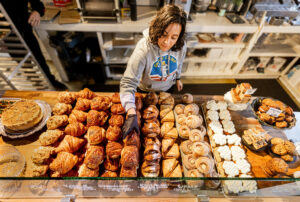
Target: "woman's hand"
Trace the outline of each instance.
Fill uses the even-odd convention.
[[[30,16],[28,20],[28,23],[32,26],[38,26],[40,23],[40,16],[39,12],[35,11],[33,11]]]
[[[181,91],[183,88],[183,82],[182,84],[181,80],[176,80],[176,84],[178,91]]]

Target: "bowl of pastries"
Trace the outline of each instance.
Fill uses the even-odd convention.
[[[291,162],[295,161],[295,160],[298,155],[296,148],[293,142],[288,140],[283,139],[278,137],[273,137],[269,142],[268,152],[272,157],[279,158],[283,159],[285,162]]]
[[[294,127],[296,123],[296,119],[295,116],[291,107],[276,99],[270,98],[256,98],[251,104],[253,110],[258,119],[263,125],[272,126],[273,128],[280,129],[285,129]]]

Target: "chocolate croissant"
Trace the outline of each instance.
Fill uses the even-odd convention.
[[[86,140],[82,139],[68,135],[66,135],[63,140],[62,140],[57,148],[55,148],[55,152],[57,153],[62,152],[66,152],[73,153],[80,149],[85,143],[85,141]]]
[[[111,106],[111,110],[112,114],[124,114],[125,113],[125,109],[123,108],[122,104],[114,104]]]
[[[120,97],[119,93],[114,93],[112,96],[112,103],[116,104],[121,103]]]
[[[129,145],[131,146],[125,146],[122,151],[121,154],[121,158],[120,163],[122,166],[129,167],[138,167],[139,163],[139,152],[137,147],[135,146]]]
[[[62,152],[58,153],[56,158],[51,162],[49,166],[50,170],[51,170],[60,174],[65,174],[71,170],[76,164],[78,160],[78,158],[77,156],[72,154],[68,152]]]
[[[115,159],[107,158],[106,159],[104,162],[104,168],[109,171],[114,171],[114,172],[118,170],[119,168],[119,159]]]
[[[107,96],[96,96],[98,97],[94,97],[91,102],[91,109],[94,110],[100,111],[104,111],[108,110],[111,106],[112,102],[111,103],[111,98]]]
[[[158,134],[160,134],[160,127],[157,123],[153,122],[149,122],[151,123],[145,123],[142,129],[142,133],[146,136],[149,134],[153,133]]]
[[[145,177],[158,177],[160,172],[160,167],[159,163],[154,162],[154,163],[152,162],[144,161],[141,168],[142,175]]]
[[[87,125],[87,127],[93,126],[97,126],[100,125],[100,121],[102,117],[99,116],[102,114],[99,114],[101,113],[95,110],[90,110],[87,115],[87,121],[86,119]]]
[[[105,139],[106,135],[105,129],[98,126],[92,126],[90,127],[89,127],[85,136],[85,137],[90,145],[94,145],[102,143]]]
[[[121,144],[117,142],[108,142],[106,146],[106,153],[108,157],[109,158],[114,159],[120,157],[121,153],[121,152],[123,148],[122,144]]]
[[[68,116],[66,115],[55,115],[51,117],[50,117],[47,122],[47,128],[48,130],[52,130],[56,129],[60,127],[66,126],[68,123]]]
[[[139,149],[141,145],[140,140],[140,136],[137,134],[135,130],[134,130],[129,134],[127,135],[125,139],[123,139],[124,145],[127,146],[131,145],[135,146]]]
[[[149,105],[145,110],[144,108],[143,115],[143,119],[148,120],[153,120],[157,119],[159,112],[159,111],[155,105]]]
[[[120,173],[120,177],[137,177],[137,168],[135,167],[128,167],[122,166],[121,169]]]
[[[83,135],[86,131],[86,128],[82,123],[78,122],[74,122],[76,123],[72,123],[66,126],[65,130],[65,134],[70,135],[76,137]]]
[[[91,89],[85,88],[84,89],[79,91],[77,94],[77,98],[82,98],[91,100],[92,99],[95,97],[95,93],[90,90]]]
[[[150,92],[145,96],[144,101],[145,105],[156,105],[158,102],[158,97],[156,93],[154,92]]]
[[[85,163],[87,167],[91,169],[99,169],[99,165],[104,162],[104,150],[103,146],[89,146],[85,154],[84,165]]]
[[[86,121],[87,117],[87,113],[83,111],[79,110],[72,110],[71,114],[70,114],[68,119],[69,123],[82,122],[82,123]]]
[[[161,147],[161,143],[159,139],[156,137],[145,137],[144,140],[144,147],[148,147],[146,146],[155,144],[159,146],[160,147]]]
[[[110,119],[109,120],[109,125],[114,126],[122,127],[124,123],[124,117],[121,115],[112,115]]]
[[[66,114],[67,115],[71,113],[72,109],[72,105],[70,104],[60,103],[56,103],[53,108],[52,111],[54,115],[62,115]]]
[[[73,104],[75,102],[76,98],[76,97],[75,93],[69,92],[60,92],[58,95],[58,99],[60,103],[71,104]]]
[[[151,144],[153,145],[149,145],[145,147],[144,154],[144,161],[155,162],[159,163],[161,158],[161,154],[159,145],[155,144]]]
[[[106,132],[106,139],[110,141],[117,141],[121,138],[122,134],[121,128],[117,126],[109,126]]]
[[[175,103],[175,101],[171,94],[166,92],[160,92],[159,97],[158,104],[161,105],[171,105],[172,107],[172,109]]]
[[[75,106],[74,109],[84,111],[86,111],[90,109],[90,106],[91,100],[83,98],[78,98]]]

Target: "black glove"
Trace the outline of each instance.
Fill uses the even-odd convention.
[[[140,133],[137,119],[137,115],[135,114],[130,114],[127,119],[126,119],[124,124],[122,128],[123,138],[124,139],[134,130],[136,131],[139,136]]]

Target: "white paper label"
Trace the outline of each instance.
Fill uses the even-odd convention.
[[[251,95],[255,93],[257,89],[258,88],[252,88],[254,89],[249,89],[244,93],[247,95]]]
[[[281,110],[274,108],[271,107],[266,113],[270,115],[270,116],[277,117],[278,117],[281,112],[282,114],[282,110]]]

